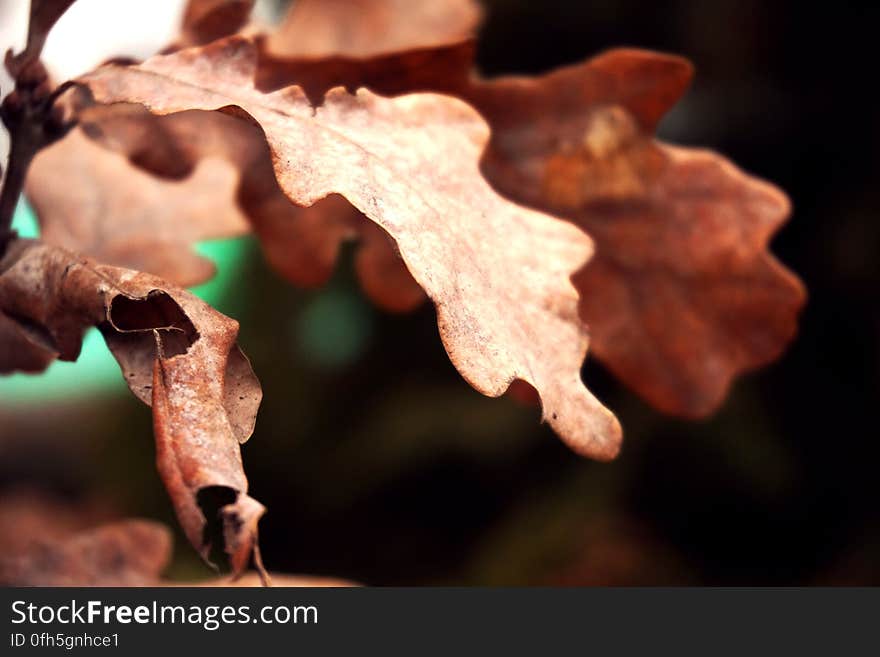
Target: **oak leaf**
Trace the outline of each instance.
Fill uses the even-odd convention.
[[[33,161],[26,180],[25,191],[40,222],[42,241],[90,256],[105,264],[127,267],[156,275],[178,286],[196,285],[212,277],[216,269],[211,262],[193,252],[192,245],[201,240],[240,236],[250,231],[246,220],[233,198],[238,176],[232,165],[217,159],[205,159],[183,180],[168,180],[150,174],[130,164],[124,156],[102,147],[75,129],[62,140],[40,152]]]
[[[254,81],[259,90],[269,92],[296,84],[315,107],[321,105],[326,91],[341,85],[352,93],[363,85],[384,96],[420,91],[453,92],[467,84],[474,53],[473,38],[483,15],[479,7],[469,0],[406,3],[395,0],[370,0],[318,2],[310,0],[294,3],[276,32],[257,37],[258,60]],[[261,223],[276,226],[272,239],[263,239],[263,249],[277,270],[298,285],[312,277],[320,284],[328,279],[342,240],[347,239],[360,242],[355,261],[357,275],[367,295],[383,309],[398,312],[408,311],[423,303],[424,294],[401,263],[393,244],[342,197],[331,197],[299,211],[294,233],[289,216]],[[323,255],[320,264],[302,252],[301,244],[313,245],[312,253]]]
[[[254,79],[257,89],[268,92],[297,84],[313,105],[320,106],[327,91],[341,85],[353,94],[362,85],[384,96],[420,91],[453,92],[467,85],[474,53],[474,36],[483,16],[480,7],[470,0],[433,0],[421,3],[408,3],[397,0],[368,0],[319,2],[307,0],[294,3],[279,28],[270,34],[257,36],[258,62]],[[325,272],[318,279],[326,281],[342,239],[356,239],[361,243],[355,261],[360,282],[371,299],[386,310],[407,311],[421,304],[424,297],[390,244],[370,222],[360,220],[361,214],[341,199],[322,201],[301,210],[295,236],[287,218],[272,223],[285,227],[273,232],[276,239],[263,241],[264,249],[278,271],[298,270],[287,278],[299,284],[305,271]],[[315,244],[315,252],[327,255],[321,267],[292,252],[301,243]],[[349,226],[349,232],[343,236],[333,228]]]
[[[190,117],[185,121],[141,123],[139,134],[121,139],[140,142],[126,147],[134,163],[159,175],[172,178],[176,183],[161,181],[88,144],[78,132],[41,153],[29,171],[26,191],[40,223],[43,241],[94,257],[102,262],[152,273],[180,286],[191,286],[209,279],[215,271],[210,262],[190,251],[197,241],[233,237],[246,232],[243,212],[261,241],[266,258],[281,275],[299,286],[318,286],[329,280],[342,241],[357,241],[356,270],[368,297],[387,310],[404,311],[419,305],[425,296],[406,270],[390,239],[339,196],[303,209],[292,205],[275,183],[264,141],[259,132],[230,126],[214,117]],[[165,50],[171,51],[233,32],[246,22],[252,2],[233,0],[191,0],[186,7],[179,41]],[[393,17],[395,34],[414,36],[413,27],[433,30],[430,40],[453,38],[474,26],[479,13],[470,2],[459,2],[449,6],[440,3],[414,10],[420,19],[404,28],[390,5],[368,10],[385,26]],[[351,37],[355,31],[371,30],[372,22],[359,19],[369,2],[362,6],[298,3],[289,16],[295,25],[319,23],[323,31],[341,29]],[[114,131],[109,124],[129,117],[92,117],[86,129],[104,134]],[[155,154],[158,141],[168,144],[164,168],[139,159],[146,152]],[[202,164],[195,161],[212,153],[239,171],[237,175],[217,162]],[[199,156],[183,154],[176,143],[198,143]],[[328,36],[334,48],[346,48],[346,40]],[[322,70],[334,60],[321,58],[313,62]],[[63,186],[52,184],[53,178],[77,181]],[[407,67],[427,71],[417,58]],[[329,9],[339,19],[330,24],[325,13]],[[392,68],[384,77],[394,81],[398,72]],[[444,71],[464,69],[457,63],[445,66]],[[320,95],[326,90],[325,76],[321,73]],[[238,207],[227,202],[235,194]]]
[[[248,23],[255,0],[189,0],[184,12],[181,28],[181,35],[176,47],[185,47],[197,45],[202,45],[237,32]]]
[[[46,364],[56,357],[75,361],[86,326],[97,325],[122,369],[127,384],[135,396],[153,407],[159,471],[187,537],[206,560],[214,548],[224,547],[236,572],[243,571],[257,538],[256,524],[265,509],[247,494],[248,484],[243,472],[239,447],[252,433],[261,394],[259,383],[235,342],[239,324],[217,312],[191,294],[150,275],[94,263],[62,249],[27,240],[12,241],[0,263],[0,316],[5,330],[19,343],[28,343]],[[13,371],[20,363],[0,361],[0,372]]]
[[[230,194],[261,243],[264,256],[278,273],[300,287],[322,286],[331,276],[342,241],[356,241],[360,244],[355,257],[356,271],[366,294],[377,304],[389,310],[406,311],[423,302],[424,294],[412,279],[389,237],[340,196],[333,194],[309,207],[295,206],[278,186],[264,134],[254,125],[217,112],[189,111],[166,116],[151,116],[141,105],[116,104],[109,107],[99,106],[80,112],[82,130],[107,147],[125,154],[140,167],[161,178],[194,183],[179,191],[194,195],[176,214],[128,211],[125,202],[112,202],[124,185],[112,189],[93,185],[94,205],[75,202],[90,195],[58,190],[59,203],[47,204],[54,212],[41,213],[37,197],[56,195],[37,182],[28,187],[44,228],[58,225],[67,216],[58,212],[65,202],[82,209],[75,222],[90,217],[75,234],[64,230],[62,246],[93,254],[93,242],[86,237],[95,231],[94,224],[113,223],[121,234],[129,232],[132,238],[103,256],[118,264],[153,272],[178,284],[199,282],[211,273],[186,252],[185,243],[231,236],[239,232],[236,209],[221,205]],[[232,167],[233,179],[219,187],[195,186],[195,176],[205,159]],[[180,242],[176,255],[182,260],[161,259],[147,246],[153,241],[147,233],[152,222],[156,233]],[[190,213],[209,204],[218,206],[213,221],[209,212]],[[191,279],[179,276],[181,268],[194,274]],[[143,184],[162,190],[162,181]],[[54,230],[47,239],[56,243]],[[109,206],[121,212],[104,212]]]
[[[265,45],[266,55],[282,58],[306,58],[319,59],[331,57],[364,58],[443,46],[471,38],[481,22],[482,12],[478,4],[472,0],[425,0],[415,3],[405,0],[297,0],[291,7],[278,29],[270,35]]]
[[[354,257],[355,271],[363,291],[375,303],[386,310],[397,312],[410,311],[425,300],[424,292],[413,279],[389,236],[340,195],[332,194],[307,207],[293,206],[275,184],[271,193],[272,203],[253,203],[255,184],[244,189],[243,198],[249,199],[248,215],[255,233],[260,240],[263,253],[273,268],[287,280],[301,287],[316,287],[326,283],[334,271],[341,244],[349,240],[359,244]],[[269,179],[274,181],[273,173]]]
[[[472,39],[435,47],[415,48],[401,52],[364,57],[360,56],[331,55],[319,58],[272,55],[267,49],[265,36],[260,35],[255,40],[258,50],[258,64],[255,74],[255,85],[260,91],[271,92],[294,84],[301,87],[312,104],[316,106],[321,105],[325,92],[341,85],[353,94],[361,85],[381,95],[397,95],[421,91],[456,94],[460,90],[467,87],[475,47]]]
[[[102,262],[155,274],[177,285],[192,286],[210,279],[215,273],[214,264],[191,251],[192,245],[201,240],[229,238],[248,233],[247,223],[234,202],[236,173],[229,164],[216,161],[201,163],[188,179],[171,182],[155,178],[132,166],[123,158],[97,146],[76,130],[51,148],[44,148],[29,166],[25,190],[40,222],[42,240],[93,257]],[[204,42],[235,32],[247,21],[253,4],[252,0],[190,0],[185,9],[178,42],[171,49]],[[78,99],[65,98],[70,110],[76,115]],[[68,184],[58,185],[57,180],[65,180]]]
[[[362,89],[354,97],[339,89],[329,92],[322,107],[314,109],[299,87],[264,95],[254,87],[257,51],[251,41],[238,37],[152,59],[138,66],[105,66],[82,79],[100,103],[139,102],[158,115],[195,109],[218,110],[259,125],[270,148],[275,175],[283,191],[297,204],[310,205],[332,193],[340,194],[394,238],[411,274],[436,305],[441,337],[454,364],[475,389],[493,397],[502,394],[515,378],[530,382],[542,397],[544,417],[575,451],[599,458],[612,458],[619,448],[620,430],[617,421],[581,384],[579,370],[589,341],[577,316],[577,297],[569,278],[590,256],[591,240],[570,224],[514,205],[498,197],[480,175],[478,161],[489,136],[487,126],[469,106],[451,97],[427,94],[384,99]]]
[[[625,382],[663,411],[690,416],[708,415],[721,403],[735,375],[775,359],[796,332],[796,319],[806,297],[801,283],[767,253],[768,240],[791,212],[783,193],[739,171],[723,158],[708,152],[669,147],[651,140],[656,124],[687,88],[693,67],[682,58],[623,48],[537,78],[514,77],[483,81],[467,76],[467,50],[459,50],[463,63],[448,56],[444,61],[462,65],[462,71],[447,73],[441,80],[404,74],[393,84],[374,73],[382,58],[366,48],[343,69],[331,69],[322,82],[314,65],[306,71],[311,95],[319,100],[332,82],[352,89],[362,85],[384,94],[431,89],[459,95],[478,109],[492,126],[492,138],[483,163],[483,171],[496,188],[516,200],[577,222],[597,241],[597,256],[574,278],[581,295],[581,314],[593,334],[594,352]],[[280,63],[262,58],[256,80],[270,90],[278,82],[291,83],[303,65],[291,61],[287,78]],[[427,50],[419,58],[443,57],[442,49]]]
[[[482,170],[495,187],[510,198],[575,222],[596,240],[596,256],[573,278],[580,295],[580,314],[591,332],[593,353],[621,379],[662,411],[688,416],[704,416],[721,404],[735,375],[775,360],[794,335],[806,292],[799,280],[767,251],[771,236],[790,215],[790,204],[782,191],[741,171],[724,158],[708,151],[665,145],[651,137],[659,120],[684,91],[693,73],[689,62],[680,58],[641,50],[619,49],[537,78],[510,77],[474,83],[465,95],[492,125],[492,138],[483,159]]]
[[[482,10],[471,0],[432,0],[416,3],[399,0],[301,0],[292,5],[286,17],[275,31],[256,39],[259,54],[255,80],[257,89],[268,92],[292,85],[300,86],[314,105],[320,105],[325,91],[342,85],[352,92],[363,85],[382,95],[395,95],[417,91],[452,92],[467,85],[474,56],[474,38],[482,18]]]
[[[742,172],[725,159],[710,152],[669,146],[652,140],[657,123],[688,87],[693,67],[683,58],[632,49],[619,49],[536,78],[512,77],[482,80],[468,75],[472,64],[465,44],[459,44],[458,59],[446,56],[445,62],[463,67],[435,78],[405,72],[393,81],[377,75],[384,58],[369,54],[346,60],[346,66],[322,69],[320,62],[260,60],[256,80],[269,91],[304,74],[310,96],[317,105],[333,83],[353,90],[362,86],[386,95],[431,89],[457,95],[472,104],[490,124],[493,133],[481,169],[494,187],[514,200],[575,222],[596,240],[596,256],[573,278],[581,297],[580,313],[593,338],[593,353],[621,379],[660,410],[686,416],[705,416],[720,406],[735,376],[776,359],[793,336],[805,296],[802,283],[767,252],[771,236],[791,213],[788,201],[781,191]],[[444,48],[417,53],[420,59],[443,58]]]

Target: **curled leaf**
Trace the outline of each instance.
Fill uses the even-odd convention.
[[[480,175],[478,161],[489,136],[487,126],[469,106],[451,97],[427,94],[384,99],[362,90],[354,97],[339,89],[327,93],[323,106],[314,110],[301,89],[292,88],[266,95],[255,89],[256,50],[248,39],[232,38],[209,45],[151,59],[137,67],[104,66],[83,79],[99,102],[141,102],[156,114],[171,114],[192,109],[219,110],[260,126],[269,145],[276,179],[287,196],[297,204],[310,205],[334,192],[341,195],[394,239],[411,274],[436,305],[441,337],[454,364],[475,389],[493,397],[502,394],[517,377],[531,383],[540,394],[545,418],[568,444],[580,453],[600,458],[611,458],[619,449],[620,429],[616,419],[582,386],[579,370],[589,342],[577,316],[577,297],[569,278],[591,255],[590,239],[569,224],[510,203],[497,196]]]
[[[258,381],[235,343],[238,325],[191,294],[150,275],[94,263],[59,248],[24,240],[13,241],[0,264],[0,313],[7,326],[16,326],[18,339],[28,341],[45,354],[75,361],[80,349],[83,331],[91,324],[98,327],[120,365],[130,390],[141,400],[153,406],[158,468],[187,537],[207,560],[214,547],[224,547],[236,572],[244,570],[256,540],[256,524],[265,509],[247,494],[247,481],[243,473],[239,445],[251,435],[262,394]],[[15,363],[0,362],[0,370],[10,371]]]

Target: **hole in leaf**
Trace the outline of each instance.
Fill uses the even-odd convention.
[[[228,557],[225,551],[224,522],[221,512],[222,508],[236,501],[238,494],[234,489],[224,486],[209,486],[200,489],[196,495],[196,500],[206,519],[202,541],[203,545],[207,546],[209,551],[206,556],[209,563],[214,564],[221,564],[225,567],[229,566]]]
[[[185,353],[200,335],[185,313],[169,294],[158,290],[153,290],[143,299],[135,299],[119,295],[112,300],[109,313],[110,321],[116,330],[122,332],[132,332],[158,330],[161,336],[163,355],[167,358]]]

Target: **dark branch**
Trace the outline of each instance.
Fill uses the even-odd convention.
[[[8,95],[0,108],[0,119],[9,132],[11,141],[9,162],[0,197],[0,255],[4,252],[8,243],[14,236],[11,226],[16,205],[22,191],[29,166],[37,152],[65,135],[74,125],[76,121],[66,121],[54,101],[70,87],[67,83],[51,91],[46,70],[40,61],[35,61],[18,71],[15,90]]]

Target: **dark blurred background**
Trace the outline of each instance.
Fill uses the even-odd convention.
[[[740,380],[723,408],[710,420],[694,423],[669,419],[652,410],[590,360],[583,373],[590,387],[619,417],[626,433],[623,453],[610,465],[575,457],[539,420],[539,411],[506,399],[485,399],[463,382],[442,350],[431,306],[406,316],[386,315],[368,305],[357,288],[347,252],[330,286],[314,293],[295,290],[272,274],[249,243],[244,270],[218,306],[243,322],[241,341],[263,383],[265,398],[254,436],[242,451],[254,496],[269,507],[260,535],[266,564],[274,571],[325,574],[378,584],[880,584],[880,446],[875,417],[880,387],[880,265],[880,115],[873,97],[880,9],[829,3],[734,1],[686,2],[490,0],[480,42],[479,63],[483,74],[538,73],[625,44],[687,55],[698,69],[693,88],[662,125],[660,135],[669,141],[718,149],[748,171],[782,186],[794,200],[794,215],[772,244],[780,259],[803,278],[811,294],[798,339],[780,361]],[[182,539],[154,468],[149,412],[131,397],[113,394],[87,404],[59,402],[37,414],[0,409],[0,430],[5,436],[0,482],[5,490],[25,484],[50,486],[70,500],[96,496],[111,500],[122,514],[160,518],[176,528],[178,543],[171,576],[191,578],[209,574]]]

